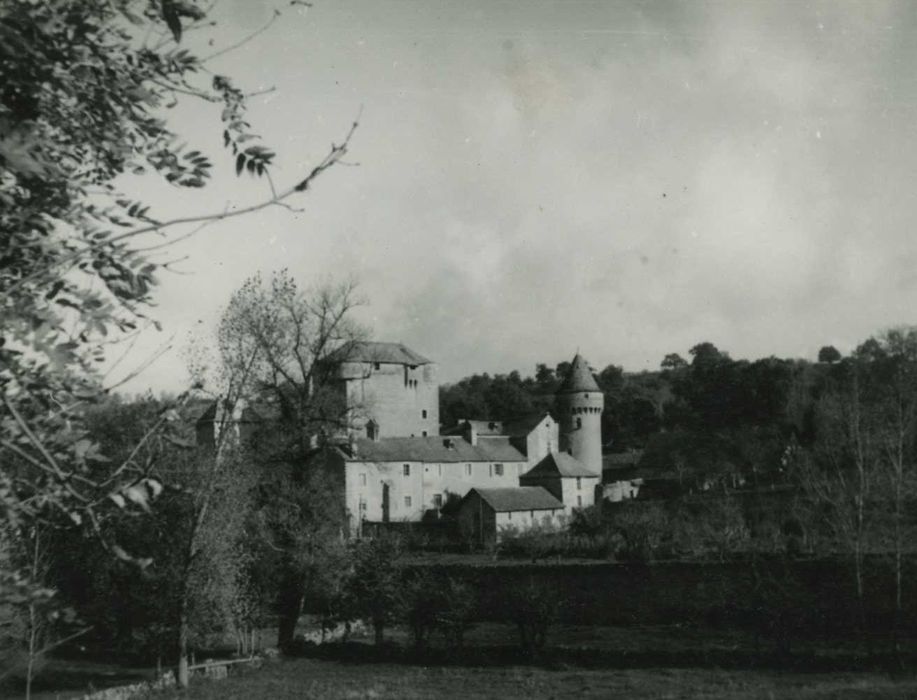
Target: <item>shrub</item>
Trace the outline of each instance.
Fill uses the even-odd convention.
[[[460,649],[463,645],[465,633],[471,628],[473,616],[475,611],[475,596],[472,588],[450,577],[447,581],[444,598],[444,604],[438,615],[437,620],[447,646],[451,649]]]
[[[504,604],[510,619],[517,626],[520,645],[524,653],[530,658],[536,658],[546,645],[548,629],[557,616],[561,603],[555,591],[547,586],[530,580],[527,585],[511,592]]]
[[[356,542],[351,553],[352,567],[345,583],[340,603],[340,615],[346,619],[367,618],[374,628],[375,643],[380,646],[384,640],[384,628],[396,619],[402,607],[402,580],[399,559],[404,547],[399,537],[388,534],[384,534],[376,538]]]
[[[439,614],[444,605],[444,594],[437,582],[430,574],[420,571],[404,587],[402,603],[405,620],[411,631],[415,649],[420,650],[424,648],[431,633],[437,624]]]
[[[657,502],[636,502],[632,503],[624,503],[615,515],[614,522],[615,531],[623,538],[623,546],[617,553],[617,557],[622,560],[648,562],[658,558],[663,554],[666,540],[670,535],[669,519],[663,505]]]
[[[421,651],[427,644],[432,633],[437,630],[441,631],[447,647],[454,649],[462,648],[465,632],[470,628],[475,606],[475,599],[471,588],[451,578],[444,579],[435,577],[426,572],[417,572],[405,587],[401,603],[405,621],[411,631],[415,648]]]

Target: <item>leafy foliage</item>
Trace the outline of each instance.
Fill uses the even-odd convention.
[[[343,608],[351,618],[363,618],[370,621],[374,629],[376,644],[382,645],[384,638],[384,631],[387,626],[398,619],[402,603],[402,573],[399,559],[402,553],[402,544],[396,536],[382,536],[372,539],[356,541],[351,551],[352,565],[345,584]]]
[[[266,178],[275,157],[245,121],[245,96],[227,76],[213,76],[201,58],[179,44],[188,29],[207,25],[206,9],[191,0],[61,0],[47,3],[11,0],[0,5],[0,464],[0,608],[23,590],[47,588],[28,570],[23,534],[40,527],[76,527],[91,531],[109,555],[134,565],[148,566],[151,560],[112,538],[119,533],[105,521],[147,512],[168,490],[154,473],[167,449],[182,442],[179,412],[191,396],[185,393],[161,411],[117,462],[86,431],[84,412],[115,388],[99,370],[123,342],[129,355],[131,339],[146,326],[160,324],[147,316],[160,273],[169,266],[149,250],[167,248],[172,238],[144,248],[141,242],[148,233],[161,235],[186,222],[204,223],[259,210],[303,190],[346,153],[350,135],[292,186],[277,193],[269,182],[271,195],[260,203],[218,214],[164,220],[137,196],[119,190],[138,176],[158,177],[175,188],[199,188],[208,184],[215,160],[183,142],[166,117],[168,109],[185,96],[223,104],[222,125],[229,158],[253,176]]]
[[[279,647],[290,648],[306,592],[327,604],[331,591],[339,587],[338,570],[342,555],[341,537],[348,527],[340,480],[330,471],[319,448],[332,438],[339,438],[359,415],[361,407],[347,406],[329,357],[345,344],[364,337],[364,330],[352,321],[351,312],[357,302],[353,285],[326,286],[304,292],[287,271],[280,271],[266,283],[259,277],[250,278],[234,293],[221,320],[217,340],[219,353],[215,382],[229,404],[247,401],[258,427],[252,437],[257,448],[257,464],[262,468],[256,515],[260,545],[256,544],[258,568],[273,571],[273,581],[261,588],[279,602]]]

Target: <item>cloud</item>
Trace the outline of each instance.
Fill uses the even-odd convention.
[[[883,326],[907,321],[917,297],[917,243],[910,231],[915,212],[915,86],[912,81],[914,16],[907,3],[715,3],[568,3],[562,7],[481,3],[471,8],[454,4],[366,5],[346,3],[309,12],[307,25],[279,26],[254,63],[240,57],[225,68],[254,84],[276,81],[280,91],[251,115],[280,145],[285,177],[316,158],[363,102],[365,115],[353,147],[360,167],[328,174],[295,217],[279,210],[228,227],[190,247],[197,277],[169,279],[161,295],[163,320],[182,330],[201,316],[210,324],[234,287],[251,272],[287,266],[306,283],[319,276],[355,275],[371,305],[362,312],[379,338],[403,341],[439,361],[446,380],[477,371],[533,370],[535,363],[565,360],[579,347],[597,367],[613,362],[635,369],[657,366],[663,355],[709,339],[736,356],[813,355],[825,342],[848,348]],[[174,363],[154,381],[181,375]],[[239,29],[257,21],[240,15]]]

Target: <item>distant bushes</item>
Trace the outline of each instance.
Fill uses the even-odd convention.
[[[530,658],[536,658],[546,646],[549,627],[556,620],[562,602],[557,590],[531,579],[526,584],[518,588],[505,591],[506,595],[504,603],[508,618],[516,625],[519,635],[519,641],[522,651]]]
[[[401,603],[405,622],[411,631],[415,649],[420,650],[424,649],[433,633],[438,632],[442,635],[446,647],[452,649],[462,648],[465,634],[470,627],[474,618],[476,601],[474,593],[468,586],[450,577],[445,578],[432,576],[428,571],[421,570],[414,575],[405,586]]]

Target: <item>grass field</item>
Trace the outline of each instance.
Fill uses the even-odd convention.
[[[892,679],[871,662],[858,658],[854,645],[835,645],[829,653],[799,645],[791,658],[771,658],[755,649],[751,637],[742,633],[683,625],[626,627],[558,626],[551,629],[548,649],[538,663],[526,663],[516,644],[515,629],[508,624],[478,624],[469,632],[461,659],[443,649],[439,638],[421,662],[408,649],[411,638],[404,628],[386,631],[390,644],[380,651],[369,644],[368,631],[344,645],[333,644],[306,650],[310,657],[269,661],[259,670],[239,671],[222,681],[195,679],[187,693],[168,692],[155,696],[227,700],[231,698],[529,698],[576,697],[607,698],[917,698],[917,677]],[[78,697],[90,681],[96,688],[154,677],[153,670],[53,659],[37,683],[37,699],[50,700]]]
[[[197,680],[183,697],[204,700],[227,700],[235,698],[325,698],[333,699],[394,698],[602,698],[917,698],[917,678],[893,679],[881,672],[816,671],[812,668],[844,668],[850,657],[798,656],[795,671],[748,667],[748,637],[682,627],[611,628],[560,626],[553,631],[550,648],[540,664],[526,664],[514,657],[515,630],[508,625],[480,624],[466,638],[470,653],[462,662],[448,656],[438,658],[443,664],[425,666],[413,662],[372,661],[374,651],[365,638],[351,646],[345,660],[306,658],[281,660],[219,682]],[[387,637],[403,649],[410,641],[405,629],[390,630]],[[396,658],[410,658],[393,647]]]
[[[519,666],[501,668],[413,667],[391,664],[357,664],[307,659],[295,659],[272,663],[261,669],[219,681],[196,681],[182,697],[204,700],[224,700],[248,698],[394,699],[467,698],[737,698],[917,698],[917,681],[895,681],[878,674],[811,674],[705,669],[648,668],[631,670],[592,670],[573,668],[548,669]]]

